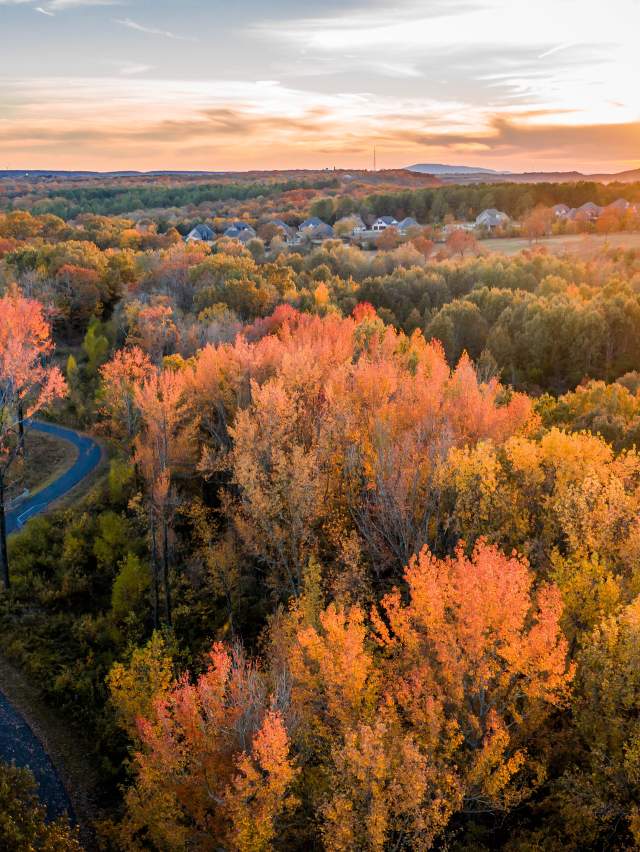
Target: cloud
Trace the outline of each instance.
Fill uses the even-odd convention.
[[[49,10],[58,11],[75,8],[86,7],[115,6],[122,5],[125,0],[49,0],[47,7]]]
[[[198,41],[195,38],[176,34],[170,31],[164,30],[143,25],[129,18],[122,19],[113,19],[115,23],[141,33],[182,41]]]
[[[538,58],[541,59],[546,58],[555,54],[559,52],[567,50],[576,46],[578,43],[574,41],[563,43],[551,48],[540,54]]]
[[[120,74],[124,76],[132,76],[146,73],[154,69],[154,66],[142,63],[134,62],[125,62],[118,65]]]
[[[404,135],[406,140],[426,148],[459,150],[462,146],[472,146],[479,151],[491,152],[495,156],[507,158],[514,156],[571,161],[575,164],[581,161],[601,161],[603,151],[611,161],[637,161],[640,138],[640,121],[617,124],[532,124],[495,115],[486,130],[479,133],[438,133],[420,132]]]
[[[116,6],[121,5],[126,0],[48,0],[43,5],[37,6],[32,5],[38,0],[0,0],[0,5],[11,5],[15,6],[20,5],[33,7],[34,11],[47,16],[53,17],[57,11],[63,11],[76,8]]]
[[[142,168],[203,168],[220,169],[341,166],[356,167],[367,164],[373,143],[386,165],[401,166],[420,159],[427,153],[460,161],[471,155],[484,163],[509,168],[572,168],[586,164],[599,164],[594,170],[609,171],[615,161],[623,168],[637,162],[640,122],[582,124],[571,111],[562,116],[544,109],[524,109],[519,113],[469,114],[433,101],[369,95],[322,94],[289,88],[276,81],[248,82],[244,81],[162,80],[136,77],[149,69],[140,62],[119,63],[118,73],[128,78],[107,78],[17,81],[2,90],[14,105],[9,116],[0,122],[4,150],[27,166],[109,167],[113,163]]]

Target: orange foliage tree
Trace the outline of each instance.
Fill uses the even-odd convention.
[[[473,254],[477,254],[479,250],[478,242],[473,233],[456,227],[448,236],[446,242],[446,246],[448,251],[451,256],[459,255],[460,257],[464,257],[465,253],[469,252]]]
[[[171,624],[170,553],[170,527],[174,502],[172,490],[172,478],[176,472],[183,468],[190,458],[192,437],[192,425],[188,415],[183,373],[171,370],[155,371],[145,382],[135,385],[134,392],[135,405],[140,413],[141,427],[135,441],[134,459],[146,482],[151,542],[151,556],[153,575],[154,619],[157,626],[159,609],[160,563],[162,567],[162,582],[164,589],[164,616],[167,624]]]
[[[345,610],[333,604],[319,616],[317,625],[300,622],[290,649],[293,715],[300,720],[296,737],[303,772],[316,779],[309,795],[322,816],[325,847],[336,851],[360,848],[383,850],[392,845],[427,849],[455,812],[503,812],[526,798],[544,777],[534,743],[536,730],[555,708],[565,705],[572,672],[566,661],[567,646],[559,627],[561,607],[559,591],[551,586],[533,590],[533,576],[523,558],[508,557],[481,541],[468,559],[460,546],[453,558],[439,560],[425,550],[406,568],[407,603],[398,589],[386,596],[369,624],[360,606]]]
[[[279,819],[296,803],[290,789],[296,777],[296,769],[290,755],[290,744],[277,696],[269,694],[267,681],[258,667],[237,650],[232,654],[220,645],[214,645],[207,671],[192,685],[185,677],[157,699],[149,718],[138,720],[139,751],[135,755],[136,784],[127,795],[127,817],[121,829],[122,839],[130,849],[134,838],[150,841],[158,848],[177,850],[197,849],[214,851],[223,848],[240,852],[267,852],[277,832]]]
[[[350,530],[355,530],[377,573],[396,571],[425,544],[450,546],[444,524],[442,470],[450,448],[491,438],[500,443],[523,427],[530,415],[530,401],[521,394],[506,395],[496,380],[482,384],[466,356],[452,373],[439,344],[426,342],[418,331],[410,339],[384,326],[372,309],[359,308],[355,318],[287,316],[275,332],[250,345],[242,336],[233,344],[203,349],[187,379],[203,439],[202,471],[212,476],[226,467],[235,485],[235,499],[225,505],[248,550],[265,566],[271,585],[279,592],[298,594],[303,571],[322,539],[339,549]]]
[[[135,387],[142,385],[152,377],[154,368],[148,356],[137,346],[116,351],[112,360],[102,366],[100,370],[102,383],[100,391],[101,403],[101,412],[108,420],[108,429],[115,437],[132,440],[137,433],[139,413],[135,403]]]
[[[4,490],[7,471],[18,453],[22,450],[24,433],[24,414],[29,418],[66,393],[66,384],[59,369],[47,364],[46,360],[53,350],[50,327],[44,318],[42,305],[37,301],[23,298],[19,293],[12,292],[0,299],[0,573],[6,589],[10,584],[6,537],[5,503]]]
[[[572,674],[559,624],[561,609],[559,592],[554,586],[535,587],[527,562],[480,542],[468,558],[460,545],[454,557],[440,560],[425,550],[405,569],[406,594],[394,589],[369,614],[360,606],[318,605],[310,583],[289,613],[273,619],[265,665],[249,661],[238,646],[232,652],[214,644],[208,669],[192,684],[186,677],[166,688],[154,686],[152,708],[137,724],[134,785],[126,796],[127,814],[120,832],[127,848],[152,843],[156,848],[262,850],[300,841],[298,815],[287,821],[287,811],[300,807],[307,841],[321,839],[324,849],[342,852],[355,849],[430,848],[457,813],[503,813],[525,800],[544,779],[544,757],[537,733],[547,718],[566,703]],[[131,678],[125,673],[110,679],[120,707],[136,707],[124,693]],[[318,826],[318,838],[307,830],[310,822]]]

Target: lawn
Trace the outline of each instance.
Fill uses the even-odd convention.
[[[483,240],[480,245],[486,251],[508,255],[514,255],[523,250],[543,245],[549,251],[555,254],[570,254],[588,257],[600,251],[603,247],[618,248],[640,249],[640,233],[618,233],[609,235],[596,235],[586,234],[558,236],[545,238],[532,243],[524,238],[499,238]]]

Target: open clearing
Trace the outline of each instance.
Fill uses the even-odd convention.
[[[499,238],[483,240],[479,243],[483,250],[508,255],[514,255],[523,250],[543,246],[551,253],[560,255],[565,254],[579,255],[586,258],[592,256],[605,247],[614,248],[636,249],[640,250],[640,233],[617,233],[619,234],[601,235],[583,234],[559,236],[544,238],[532,243],[524,238]]]

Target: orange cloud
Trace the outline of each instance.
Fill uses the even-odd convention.
[[[221,91],[194,82],[121,80],[75,80],[53,92],[54,82],[45,82],[32,90],[27,83],[16,87],[13,96],[16,106],[0,115],[0,134],[5,162],[24,168],[142,168],[221,169],[344,166],[368,166],[373,145],[377,145],[380,164],[394,168],[422,159],[440,158],[458,161],[472,155],[476,162],[518,169],[596,167],[630,167],[636,164],[640,147],[640,122],[578,124],[573,112],[534,108],[489,114],[462,110],[458,104],[428,105],[410,98],[401,101],[367,96],[315,95],[288,89],[276,83],[228,83]]]

